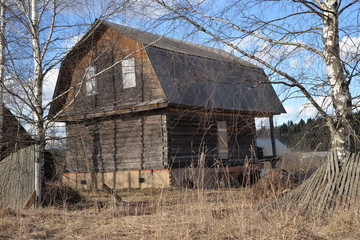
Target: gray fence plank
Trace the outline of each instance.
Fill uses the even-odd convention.
[[[18,209],[23,208],[31,196],[34,191],[34,172],[35,154],[35,150],[34,145],[22,149],[10,155],[0,162],[0,208],[7,208]]]

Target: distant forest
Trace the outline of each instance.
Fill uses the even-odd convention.
[[[330,150],[331,144],[330,139],[330,132],[323,118],[320,117],[316,118],[310,118],[305,121],[302,118],[298,123],[294,123],[291,121],[280,126],[275,129],[275,137],[277,138],[288,147],[293,149],[296,151],[326,151]],[[351,136],[352,144],[352,150],[360,151],[360,112],[354,113],[353,126],[357,135]],[[268,137],[268,130],[262,129],[258,130],[258,137]]]

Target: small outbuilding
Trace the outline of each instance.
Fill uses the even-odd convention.
[[[113,188],[165,187],[180,184],[187,181],[193,181],[200,176],[207,185],[213,184],[222,173],[241,169],[244,164],[256,166],[258,160],[256,142],[255,117],[269,117],[286,112],[262,69],[224,51],[170,38],[104,21],[96,21],[84,36],[73,48],[62,62],[50,112],[58,121],[66,123],[67,142],[66,159],[67,166],[64,178],[67,182],[78,187],[101,187],[104,183]]]
[[[1,120],[0,145],[0,161],[11,154],[19,150],[24,147],[32,145],[34,141],[30,134],[28,133],[18,120],[5,105],[0,107],[2,107],[0,116]]]

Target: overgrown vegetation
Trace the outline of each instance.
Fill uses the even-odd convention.
[[[293,149],[296,151],[330,151],[331,147],[331,137],[329,129],[326,125],[326,121],[321,117],[315,118],[310,118],[305,121],[302,119],[297,123],[292,122],[294,121],[289,121],[276,128],[277,137],[288,147]],[[352,152],[357,152],[360,147],[358,136],[360,136],[360,112],[353,113],[353,128],[355,133],[351,140],[351,144]]]
[[[286,158],[281,166],[287,171],[276,170],[272,171],[256,184],[248,187],[234,188],[204,189],[159,189],[123,190],[116,192],[125,200],[119,203],[110,195],[101,191],[82,192],[79,199],[78,192],[58,184],[50,184],[48,194],[53,201],[49,206],[35,210],[24,210],[16,211],[8,209],[0,209],[0,239],[356,239],[360,239],[359,219],[353,210],[345,210],[329,212],[327,216],[321,217],[301,214],[296,210],[287,211],[282,209],[275,211],[263,207],[268,203],[275,200],[289,192],[291,188],[301,184],[295,181],[295,176],[306,166],[313,166],[304,172],[313,171],[319,165],[309,162],[300,162],[294,158],[290,159]],[[78,201],[68,201],[75,195]]]
[[[276,130],[278,130],[279,138],[284,144],[296,151],[329,151],[331,147],[330,135],[330,131],[325,125],[325,121],[321,118],[316,118],[314,119],[310,118],[305,122],[302,118],[298,123],[294,123],[290,120],[287,124],[285,123]]]
[[[126,202],[132,204],[117,205],[111,200],[98,193],[87,193],[87,200],[92,199],[92,204],[80,203],[70,210],[62,207],[54,208],[49,207],[30,211],[17,211],[1,210],[0,217],[0,239],[7,239],[359,239],[360,231],[358,227],[359,221],[351,211],[332,212],[327,219],[315,217],[305,217],[294,211],[264,211],[256,207],[265,199],[253,199],[253,188],[202,190],[197,189],[165,190],[125,190],[120,193]]]

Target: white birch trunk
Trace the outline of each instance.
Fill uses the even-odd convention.
[[[328,81],[331,87],[331,93],[334,111],[333,114],[333,119],[328,122],[332,137],[332,149],[336,151],[340,160],[345,157],[346,152],[350,151],[350,139],[351,123],[349,122],[351,117],[351,96],[344,71],[344,65],[340,58],[339,38],[338,9],[339,2],[336,0],[326,0],[321,3],[321,7],[324,9],[323,14],[323,33],[324,49],[323,51]]]
[[[43,113],[42,105],[43,85],[43,79],[41,61],[42,63],[41,55],[39,33],[38,5],[38,0],[31,0],[30,11],[31,9],[31,25],[32,43],[34,63],[34,92],[35,96],[34,101],[34,106],[35,108],[33,112],[34,116],[36,145],[36,156],[37,156],[35,164],[35,188],[37,199],[35,207],[39,207],[41,205],[42,197],[42,184],[43,180],[42,173],[42,169],[44,161],[45,139]]]

